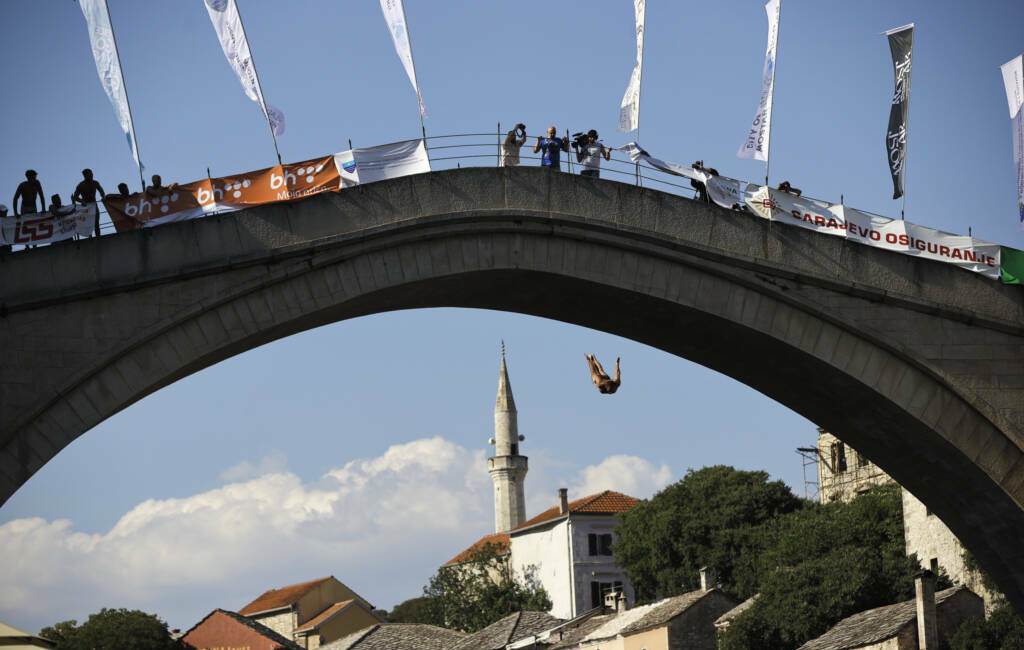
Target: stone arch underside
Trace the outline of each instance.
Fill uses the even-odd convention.
[[[989,383],[965,370],[1001,354],[1010,366],[1024,364],[1024,339],[1012,320],[985,317],[911,296],[894,296],[781,266],[776,260],[727,255],[622,223],[608,223],[569,213],[505,207],[436,213],[304,242],[287,242],[260,256],[115,283],[13,308],[3,317],[0,342],[47,340],[50,346],[25,346],[18,363],[37,369],[34,403],[11,411],[13,389],[0,396],[4,419],[0,426],[0,477],[4,500],[64,446],[103,420],[155,390],[228,357],[302,330],[367,314],[422,307],[461,307],[495,309],[551,318],[624,336],[698,363],[741,381],[829,430],[872,459],[937,513],[975,554],[1019,609],[1024,601],[1024,460],[1019,413],[985,392]],[[204,230],[224,229],[227,217],[130,234],[152,270],[155,240],[165,234],[191,240]],[[259,227],[297,231],[295,210],[265,209],[254,217]],[[766,240],[790,235],[755,230],[749,236]],[[681,426],[676,435],[700,435]],[[0,371],[5,383],[12,369]]]

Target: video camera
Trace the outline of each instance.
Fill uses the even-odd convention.
[[[585,132],[579,132],[572,134],[572,140],[571,145],[574,149],[578,149],[587,146],[590,142],[589,133]]]

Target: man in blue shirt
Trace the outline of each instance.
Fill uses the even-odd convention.
[[[549,167],[560,170],[560,151],[569,152],[569,146],[567,140],[556,137],[557,130],[554,126],[550,126],[547,130],[547,138],[539,137],[532,152],[537,153],[542,150],[541,166],[545,167]]]

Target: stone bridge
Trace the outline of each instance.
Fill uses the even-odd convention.
[[[551,318],[628,337],[728,375],[791,408],[867,455],[938,514],[993,575],[1019,610],[1024,604],[1024,291],[944,264],[898,255],[652,190],[533,168],[474,168],[417,175],[234,213],[0,256],[0,503],[73,439],[150,393],[219,361],[290,334],[352,317],[393,310],[442,306],[504,310]],[[673,436],[701,435],[682,424]]]

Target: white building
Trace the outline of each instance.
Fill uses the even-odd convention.
[[[528,468],[527,457],[520,455],[519,445],[525,438],[518,434],[516,410],[503,349],[495,411],[495,435],[489,442],[495,446],[495,455],[488,459],[488,470],[494,483],[495,533],[484,537],[446,563],[446,567],[456,566],[472,559],[473,552],[489,544],[504,554],[516,578],[522,580],[532,579],[545,588],[553,603],[550,613],[559,618],[572,618],[580,613],[602,605],[605,592],[622,589],[630,607],[634,601],[634,592],[623,570],[615,565],[611,550],[614,540],[615,514],[631,509],[639,500],[613,491],[606,491],[569,502],[566,489],[559,490],[557,504],[533,518],[525,521],[525,478]]]

